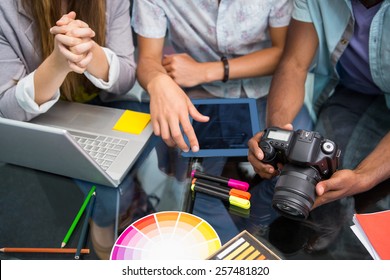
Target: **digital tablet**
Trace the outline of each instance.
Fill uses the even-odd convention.
[[[200,149],[197,153],[191,152],[184,152],[181,154],[185,157],[234,157],[247,156],[248,152],[248,142],[251,137],[259,131],[259,126],[258,113],[255,99],[249,98],[228,98],[224,99],[194,99],[192,102],[200,113],[210,117],[209,122],[203,123],[191,120],[195,132],[199,142]],[[185,135],[185,140],[189,146],[188,138]]]

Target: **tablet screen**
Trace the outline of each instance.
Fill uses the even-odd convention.
[[[204,123],[193,121],[192,123],[200,145],[200,151],[196,153],[189,152],[182,155],[186,156],[199,157],[224,156],[246,156],[248,149],[248,141],[253,135],[259,131],[258,124],[258,117],[256,103],[254,99],[206,99],[202,100],[194,100],[194,105],[201,114],[211,117],[208,123]]]

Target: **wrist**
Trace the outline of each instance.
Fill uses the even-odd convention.
[[[55,52],[52,52],[42,64],[46,64],[49,68],[52,73],[57,73],[57,75],[63,75],[65,76],[72,71],[70,67],[69,66],[68,60],[66,59],[61,55]]]
[[[166,74],[162,73],[159,73],[152,77],[146,85],[145,88],[149,95],[153,95],[154,92],[158,92],[160,88],[171,87],[171,85],[166,85],[172,82],[175,84],[177,84],[172,80],[173,79]]]
[[[205,83],[209,83],[217,81],[222,81],[224,77],[224,68],[220,61],[217,61],[213,62],[207,62],[203,63],[204,69],[203,73],[205,73],[204,81]]]
[[[355,170],[353,170],[356,176],[356,188],[357,188],[362,191],[359,192],[361,192],[366,191],[374,187],[379,184],[382,180],[379,180],[380,176],[375,175],[379,175],[374,172],[369,171],[371,170],[365,170],[365,169],[358,166]]]

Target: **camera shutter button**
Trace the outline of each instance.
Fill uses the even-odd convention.
[[[329,154],[333,153],[333,152],[335,148],[334,144],[331,142],[327,141],[322,144],[322,149],[324,153]]]

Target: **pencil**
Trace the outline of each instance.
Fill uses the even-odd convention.
[[[96,197],[96,192],[94,192],[89,202],[88,210],[87,211],[82,229],[77,248],[76,254],[75,255],[75,259],[79,259],[80,257],[80,253],[85,243],[87,230],[88,228],[89,220],[91,216],[93,207]]]
[[[6,248],[0,248],[0,252],[11,253],[75,253],[77,249],[73,248],[13,248],[10,247]],[[90,253],[90,249],[82,249],[81,252],[83,254],[88,254]]]
[[[95,191],[96,187],[94,186],[92,186],[92,187],[84,201],[76,216],[71,225],[61,244],[61,248],[65,247],[78,222],[80,219],[88,203],[92,196],[92,195]]]

